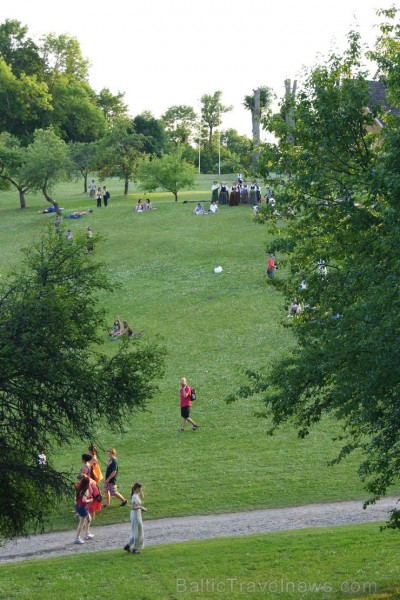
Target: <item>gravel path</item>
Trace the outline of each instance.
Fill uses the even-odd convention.
[[[389,511],[395,507],[399,497],[387,497],[364,510],[361,501],[352,501],[322,504],[315,504],[296,507],[256,510],[245,512],[148,520],[144,514],[146,546],[175,542],[231,536],[265,533],[275,531],[383,521],[387,520]],[[74,531],[50,533],[23,538],[8,543],[0,549],[0,563],[14,562],[34,558],[41,558],[122,548],[126,542],[130,529],[129,517],[127,512],[127,522],[115,525],[92,527],[95,538],[80,546],[73,545]]]

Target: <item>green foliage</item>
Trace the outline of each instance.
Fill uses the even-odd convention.
[[[100,106],[96,95],[87,82],[88,62],[82,55],[79,43],[76,39],[64,34],[59,36],[48,34],[42,38],[40,45],[35,45],[26,35],[28,30],[17,21],[7,20],[0,28],[0,89],[2,93],[2,100],[0,104],[0,131],[6,131],[18,137],[26,144],[31,141],[34,129],[53,127],[65,141],[76,141],[87,142],[95,140],[105,133],[106,119]]]
[[[23,72],[18,76],[14,74],[11,67],[0,57],[0,92],[1,96],[0,109],[0,132],[6,131],[21,138],[24,142],[28,141],[34,129],[41,124],[43,112],[51,111],[51,98],[46,83],[38,80],[37,75],[28,75]]]
[[[134,128],[137,133],[143,136],[143,152],[152,155],[160,156],[165,146],[165,134],[163,122],[159,119],[155,119],[153,115],[148,112],[144,112],[133,119]]]
[[[101,109],[108,123],[112,123],[115,118],[126,117],[128,116],[128,109],[127,105],[123,102],[125,94],[120,92],[114,96],[108,88],[103,88],[99,93],[97,99],[97,104]]]
[[[137,175],[141,189],[147,192],[151,192],[160,189],[170,191],[174,196],[176,202],[178,199],[178,193],[182,188],[190,189],[194,187],[196,173],[194,167],[182,159],[182,149],[178,148],[175,152],[168,154],[164,154],[159,158],[155,157],[142,159],[139,165]]]
[[[28,29],[17,20],[7,19],[4,23],[0,25],[0,55],[3,59],[11,68],[16,77],[20,77],[24,73],[29,76],[37,75],[40,79],[42,72],[42,65],[39,53],[39,49],[32,39],[27,37]]]
[[[70,158],[74,166],[84,179],[84,187],[83,192],[87,193],[87,180],[89,172],[91,172],[95,170],[97,155],[97,145],[93,142],[89,143],[73,142],[68,147]]]
[[[267,249],[287,255],[280,263],[288,267],[289,275],[283,285],[288,300],[295,297],[304,304],[304,312],[289,322],[298,343],[290,354],[274,363],[263,373],[249,372],[250,384],[241,390],[242,395],[262,393],[265,405],[265,414],[271,421],[271,431],[288,420],[297,426],[300,437],[308,436],[311,428],[326,415],[334,416],[342,426],[340,460],[357,449],[363,456],[358,472],[373,497],[384,495],[389,486],[399,481],[400,468],[399,353],[399,267],[398,263],[399,229],[399,116],[386,118],[378,106],[368,112],[368,88],[365,75],[360,69],[362,51],[358,34],[350,33],[348,51],[343,56],[331,55],[327,62],[312,69],[293,105],[295,144],[283,135],[277,148],[270,152],[271,169],[278,175],[274,182],[278,212],[291,214],[292,220],[272,224],[275,240]],[[400,73],[399,52],[385,55],[392,73]],[[380,136],[370,133],[376,114],[383,118],[385,125]],[[274,119],[270,123],[270,130],[279,136],[283,131]],[[387,78],[386,82],[390,93],[392,78]],[[306,290],[300,287],[301,280],[306,280]]]
[[[176,145],[187,144],[192,141],[197,121],[197,115],[192,107],[185,105],[171,106],[162,116],[168,138]]]
[[[102,177],[109,176],[118,177],[124,181],[124,195],[128,194],[130,180],[135,178],[137,167],[137,163],[143,152],[145,139],[143,135],[135,132],[135,128],[131,119],[123,117],[114,120],[113,125],[99,143],[97,147],[97,169]]]
[[[35,130],[33,143],[29,145],[25,152],[24,161],[21,171],[21,177],[32,191],[38,191],[42,192],[46,200],[54,206],[58,212],[58,205],[51,196],[57,183],[66,179],[71,168],[67,145],[51,130]]]
[[[21,146],[19,139],[6,132],[0,133],[0,182],[2,185],[2,189],[7,189],[12,185],[18,190],[20,198],[20,204],[21,208],[26,208],[25,195],[28,189],[27,181],[24,179],[23,168],[26,151]]]
[[[36,464],[36,456],[41,445],[49,451],[76,438],[91,440],[99,423],[103,421],[114,430],[121,429],[129,414],[145,408],[147,399],[155,393],[154,377],[162,375],[162,352],[155,344],[126,340],[110,358],[97,350],[102,341],[97,332],[103,321],[103,312],[98,305],[98,292],[112,290],[99,263],[93,263],[86,254],[86,240],[78,238],[71,243],[50,229],[40,240],[25,251],[25,266],[19,273],[2,281],[0,287],[0,409],[1,421],[0,440],[2,451],[0,458],[0,474],[8,493],[1,496],[0,533],[2,537],[21,535],[32,525],[42,525],[50,505],[72,491],[71,481],[68,475],[57,470],[51,460],[44,468]]]
[[[233,106],[226,106],[221,103],[222,91],[216,91],[213,95],[205,94],[201,97],[202,106],[201,109],[201,116],[202,124],[206,126],[208,130],[208,144],[211,146],[214,129],[221,124],[221,115],[232,110]]]

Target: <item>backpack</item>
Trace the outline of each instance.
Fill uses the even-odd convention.
[[[191,388],[190,397],[191,401],[197,400],[196,399],[196,392],[194,388]]]

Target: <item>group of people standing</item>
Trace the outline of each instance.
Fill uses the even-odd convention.
[[[98,187],[93,179],[89,187],[89,196],[92,198],[96,197],[97,203],[98,208],[102,206],[102,200],[105,207],[108,207],[108,202],[110,198],[110,193],[105,186],[102,187]]]
[[[244,180],[242,174],[238,174],[237,180],[233,182],[229,187],[225,181],[220,186],[217,181],[214,181],[211,188],[211,195],[212,201],[218,202],[223,205],[236,206],[240,204],[247,204],[251,206],[255,206],[261,202],[261,189],[257,182],[254,179],[250,185]],[[270,187],[267,187],[265,196],[264,197],[267,203],[272,197],[272,191]]]

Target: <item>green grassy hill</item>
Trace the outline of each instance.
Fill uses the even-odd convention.
[[[111,445],[117,448],[120,471],[118,483],[121,492],[127,496],[134,479],[144,483],[152,517],[229,511],[249,508],[268,507],[366,497],[356,473],[357,456],[337,467],[327,467],[338,448],[330,439],[339,427],[326,420],[304,441],[297,440],[295,431],[287,427],[271,438],[266,435],[267,423],[254,415],[263,408],[259,397],[227,405],[224,398],[245,380],[244,369],[261,367],[293,344],[290,330],[281,326],[287,317],[284,299],[267,281],[265,256],[266,230],[253,222],[249,206],[221,207],[218,215],[194,216],[191,201],[210,199],[211,177],[201,177],[196,190],[182,193],[177,204],[171,194],[150,194],[155,211],[139,215],[132,210],[138,197],[146,197],[134,189],[129,197],[123,197],[121,182],[105,181],[112,194],[109,208],[95,209],[95,201],[83,195],[81,182],[59,186],[57,197],[64,208],[64,220],[75,234],[89,225],[104,239],[96,245],[93,259],[106,263],[109,274],[118,286],[113,293],[98,298],[107,313],[111,325],[115,314],[129,321],[134,330],[143,329],[145,338],[161,340],[167,349],[166,374],[160,385],[161,390],[148,404],[148,412],[134,416],[126,425],[125,434],[108,431],[100,422],[96,434],[104,469],[105,449]],[[54,215],[38,213],[47,204],[39,197],[27,197],[28,209],[20,210],[16,193],[7,192],[0,195],[1,275],[15,269],[21,260],[19,249],[38,237],[46,223],[54,221]],[[201,427],[196,433],[189,430],[180,435],[179,380],[184,375],[199,393],[191,412]],[[71,439],[71,445],[47,457],[61,468],[74,473],[80,469],[80,454],[86,451],[87,443]],[[71,502],[58,507],[51,519],[52,527],[67,529],[74,526]],[[125,519],[116,503],[113,508],[98,516],[103,524]],[[93,207],[95,212],[78,220],[66,219],[69,212]],[[105,351],[112,353],[115,345],[104,330]],[[224,272],[215,275],[213,268],[220,265]],[[279,271],[277,277],[284,277],[284,271]]]

